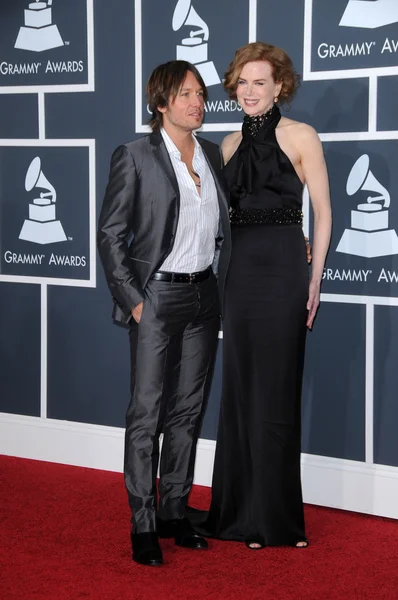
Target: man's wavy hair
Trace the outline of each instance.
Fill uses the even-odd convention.
[[[240,75],[243,68],[248,62],[259,61],[266,61],[271,64],[273,75],[274,82],[282,82],[282,88],[277,101],[282,104],[290,102],[294,96],[300,84],[300,78],[294,69],[292,61],[284,50],[276,46],[262,42],[255,42],[246,45],[238,49],[225,74],[224,87],[231,98],[236,99],[236,91]]]
[[[160,65],[154,69],[148,81],[146,89],[149,110],[152,116],[148,122],[153,131],[157,131],[162,127],[163,119],[163,115],[158,109],[158,107],[168,107],[169,101],[173,102],[177,96],[188,72],[193,73],[203,91],[204,102],[208,100],[208,91],[201,75],[194,65],[186,61],[178,60],[174,60]]]

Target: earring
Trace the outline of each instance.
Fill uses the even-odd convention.
[[[278,101],[278,96],[275,96],[274,99],[274,103],[277,103]]]

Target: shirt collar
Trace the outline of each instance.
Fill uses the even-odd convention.
[[[167,133],[163,127],[160,130],[160,131],[166,146],[166,148],[169,154],[178,158],[181,159],[181,154],[173,141]],[[194,159],[198,156],[200,152],[200,145],[194,134],[192,134],[195,146],[194,153]]]

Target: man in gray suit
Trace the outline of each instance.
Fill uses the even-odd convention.
[[[152,113],[151,134],[117,148],[112,157],[109,180],[99,221],[98,248],[114,303],[114,319],[129,326],[131,357],[131,399],[126,418],[125,479],[132,515],[132,534],[133,560],[146,565],[159,565],[163,561],[158,537],[173,537],[178,546],[201,549],[207,547],[207,542],[195,533],[184,515],[188,495],[192,485],[196,444],[204,408],[209,391],[215,358],[224,285],[230,250],[230,237],[228,211],[228,192],[222,178],[222,158],[218,146],[192,134],[202,123],[207,92],[202,78],[194,66],[184,61],[171,61],[156,68],[149,79],[147,90],[149,107]],[[159,457],[159,434],[164,431],[160,466],[159,505],[157,501],[156,480]]]

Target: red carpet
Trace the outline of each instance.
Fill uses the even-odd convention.
[[[176,548],[171,540],[162,541],[166,564],[159,568],[142,567],[131,562],[129,542],[129,514],[121,475],[112,473],[0,456],[0,600],[165,600],[218,599],[222,600],[305,599],[311,600],[348,599],[375,599],[398,600],[398,523],[394,521],[310,506],[305,507],[310,545],[309,549],[277,548],[254,552],[237,543],[211,541],[208,552],[192,551]],[[209,504],[209,489],[196,487],[190,503],[203,509]]]

